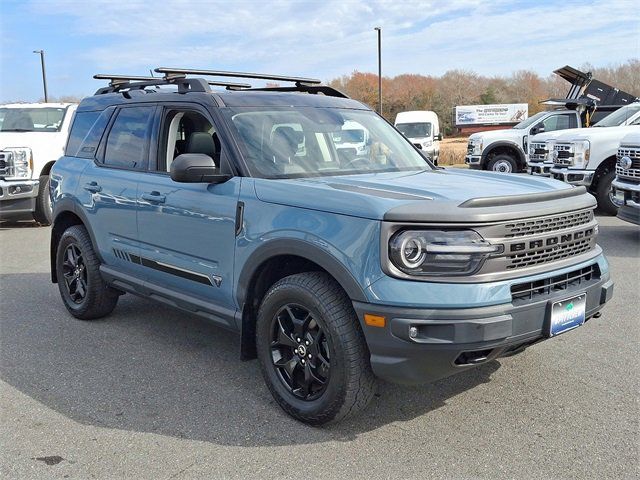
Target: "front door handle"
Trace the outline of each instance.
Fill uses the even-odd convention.
[[[164,203],[166,199],[166,195],[161,195],[158,191],[153,191],[149,193],[145,193],[141,195],[141,199],[147,201],[151,203]]]
[[[102,189],[103,188],[94,181],[91,182],[84,185],[84,189],[88,191],[93,193],[97,193],[101,191]]]

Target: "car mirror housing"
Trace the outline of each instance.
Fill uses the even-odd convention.
[[[225,174],[221,174],[214,161],[210,156],[205,154],[188,153],[179,155],[175,158],[170,167],[170,176],[173,181],[184,183],[211,183],[215,184],[222,183],[230,179],[231,175]]]

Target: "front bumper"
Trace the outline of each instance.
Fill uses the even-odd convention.
[[[39,180],[24,180],[12,181],[0,180],[0,219],[4,219],[23,214],[30,213],[34,211],[39,188]]]
[[[551,169],[554,165],[552,163],[534,162],[529,162],[528,167],[528,173],[532,175],[548,177],[552,176],[551,175]]]
[[[586,319],[592,318],[613,295],[613,283],[606,271],[601,276],[575,288],[540,296],[531,301],[461,309],[435,309],[396,307],[366,303],[354,302],[354,307],[362,323],[370,354],[371,365],[375,374],[384,380],[403,384],[414,385],[434,381],[501,357],[517,353],[530,345],[546,339],[549,319],[549,307],[552,302],[586,292]],[[365,326],[364,313],[383,316],[388,320],[384,328]],[[413,338],[409,333],[411,327],[416,327],[418,334]]]
[[[549,172],[553,178],[573,185],[589,187],[592,183],[594,177],[595,171],[574,169],[556,167],[552,167]]]
[[[469,155],[465,156],[465,163],[469,165],[469,168],[476,169],[481,169],[481,161],[482,157],[479,155]]]
[[[640,226],[640,183],[635,183],[627,182],[617,178],[611,183],[617,198],[620,192],[623,196],[623,200],[622,198],[617,202],[619,206],[617,216],[621,219]]]

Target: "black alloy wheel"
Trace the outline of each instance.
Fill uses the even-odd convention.
[[[287,304],[278,311],[272,321],[271,354],[272,361],[281,382],[295,397],[308,401],[314,400],[321,396],[326,389],[329,380],[331,367],[330,362],[330,348],[329,341],[322,329],[309,310],[301,305],[293,304]]]
[[[81,304],[86,297],[88,288],[88,280],[86,267],[82,252],[77,244],[71,242],[67,247],[64,253],[64,258],[62,266],[63,270],[63,277],[66,288],[70,298],[75,304]]]

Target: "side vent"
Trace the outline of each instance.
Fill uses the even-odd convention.
[[[128,253],[125,251],[119,249],[115,249],[114,247],[113,251],[115,256],[125,261],[129,262],[132,260],[131,259]]]

